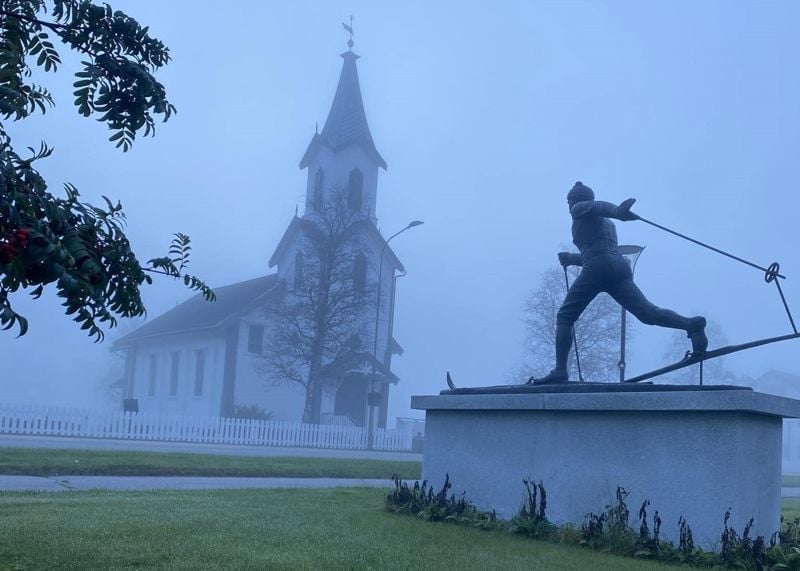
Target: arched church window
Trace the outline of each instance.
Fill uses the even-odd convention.
[[[357,167],[349,172],[348,197],[348,205],[351,210],[356,211],[361,210],[363,198],[363,176],[361,172]]]
[[[304,277],[304,257],[302,252],[298,251],[295,257],[294,278],[294,284],[295,288],[299,288],[302,285]]]
[[[367,263],[366,257],[360,253],[355,257],[353,269],[353,287],[356,292],[363,293],[366,287]]]
[[[323,207],[323,198],[324,176],[324,171],[322,168],[318,168],[315,174],[314,186],[313,201],[313,206],[316,211],[321,211]]]

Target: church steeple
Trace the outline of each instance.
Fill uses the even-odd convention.
[[[376,208],[378,171],[387,168],[386,163],[376,148],[369,128],[364,107],[356,62],[360,58],[352,50],[352,28],[344,24],[345,28],[351,35],[348,45],[350,49],[341,55],[343,62],[337,88],[326,120],[321,132],[315,133],[298,166],[302,169],[308,168],[306,197],[303,217],[313,216],[331,202],[334,195],[346,194],[348,206],[355,213],[377,224]]]
[[[322,132],[315,134],[299,165],[301,169],[309,166],[320,147],[324,145],[337,152],[351,145],[359,145],[377,165],[385,170],[387,165],[375,146],[367,121],[362,98],[356,62],[360,57],[351,50],[340,55],[344,60],[334,99]]]

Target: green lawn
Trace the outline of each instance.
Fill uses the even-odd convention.
[[[498,532],[486,532],[443,523],[427,523],[412,517],[391,514],[383,510],[383,491],[353,488],[318,490],[263,490],[124,492],[0,493],[0,569],[257,569],[516,569],[637,571],[679,569],[675,567],[594,552],[584,548],[538,542]]]
[[[256,477],[330,477],[353,478],[389,478],[395,473],[408,480],[420,479],[421,463],[417,461],[399,461],[323,458],[277,457],[251,457],[181,453],[163,453],[116,451],[15,448],[0,448],[0,474],[48,476],[61,475],[173,476],[233,476]]]
[[[785,521],[791,521],[797,518],[800,518],[800,499],[784,499],[782,502],[782,508],[781,512],[783,517]]]
[[[800,487],[800,475],[782,475],[782,485],[785,487]]]

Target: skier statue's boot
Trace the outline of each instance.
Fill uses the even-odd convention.
[[[555,339],[556,351],[556,367],[543,377],[539,378],[531,377],[526,384],[540,385],[561,384],[569,383],[569,376],[567,366],[567,362],[572,343],[572,335],[573,331],[572,326],[564,323],[557,323]]]
[[[692,353],[696,355],[704,353],[707,349],[708,345],[708,339],[705,332],[706,320],[703,316],[698,316],[689,319],[690,323],[687,329],[687,337],[691,340],[692,346]]]
[[[546,376],[539,378],[531,377],[527,382],[527,384],[536,385],[542,385],[563,384],[569,382],[568,374],[566,370],[562,371],[553,368]]]
[[[698,355],[703,353],[707,350],[708,344],[708,340],[705,332],[706,320],[703,316],[687,317],[683,316],[669,309],[655,308],[649,315],[646,323],[674,329],[681,329],[685,330],[692,344],[692,354]]]

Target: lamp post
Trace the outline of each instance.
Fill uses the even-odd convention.
[[[382,272],[384,255],[390,241],[397,236],[409,229],[423,224],[423,222],[418,220],[414,220],[405,227],[388,238],[383,245],[379,259],[379,270],[377,284],[375,323],[375,328],[373,342],[373,359],[371,367],[370,389],[367,397],[369,410],[368,417],[368,448],[373,449],[374,413],[375,406],[374,401],[377,397],[375,390],[376,366],[380,313]]]
[[[625,355],[626,335],[626,311],[623,306],[621,313],[621,329],[620,352],[620,359],[618,363],[620,374],[619,381],[624,383],[625,377],[626,359]],[[630,265],[633,273],[638,259],[644,248],[643,246],[629,245],[621,245],[617,248]]]

